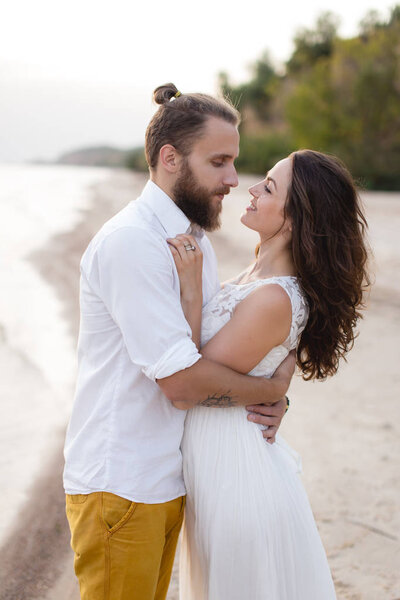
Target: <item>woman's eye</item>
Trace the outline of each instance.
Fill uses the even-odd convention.
[[[213,166],[218,167],[222,167],[224,163],[220,162],[212,162]]]
[[[268,186],[265,185],[264,188],[267,193],[271,193],[271,191],[268,187]]]

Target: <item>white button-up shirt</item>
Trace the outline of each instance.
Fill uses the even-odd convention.
[[[186,412],[175,408],[164,395],[155,381],[191,366],[201,357],[191,338],[191,331],[181,308],[179,280],[173,258],[165,239],[181,233],[193,232],[203,253],[203,299],[206,304],[220,288],[214,251],[203,231],[193,231],[187,217],[157,185],[149,181],[138,199],[130,203],[104,225],[90,243],[82,258],[80,299],[81,317],[78,351],[79,367],[75,401],[65,443],[64,487],[68,494],[85,494],[96,491],[108,491],[136,502],[155,503],[168,501],[185,494],[180,446]]]

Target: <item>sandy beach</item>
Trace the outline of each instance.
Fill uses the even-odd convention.
[[[298,376],[294,378],[290,389],[291,407],[281,428],[282,435],[302,456],[304,481],[327,553],[335,582],[338,600],[400,600],[400,484],[399,469],[400,447],[400,351],[400,246],[397,238],[400,227],[400,193],[364,193],[364,200],[374,255],[375,282],[354,349],[335,377],[323,383],[306,383]],[[64,496],[62,488],[62,447],[67,419],[63,412],[60,425],[52,431],[43,430],[45,453],[42,468],[9,526],[1,541],[3,549],[0,571],[0,600],[78,600],[79,594],[72,567],[72,553],[69,548],[69,532],[64,513]],[[79,320],[78,300],[79,260],[90,239],[103,223],[129,201],[138,195],[146,179],[145,175],[116,171],[90,187],[90,201],[80,212],[80,218],[71,229],[53,234],[45,245],[30,253],[29,262],[55,293],[62,307],[61,318],[72,340],[69,352],[73,355]],[[221,281],[241,271],[252,259],[258,236],[240,225],[239,216],[248,199],[247,187],[257,178],[242,176],[239,187],[224,200],[223,228],[210,236],[218,257]],[[0,354],[6,366],[1,386],[4,396],[29,397],[30,385],[48,395],[52,391],[40,385],[40,372],[20,354],[9,354],[0,327]],[[167,600],[178,600],[177,560]],[[72,394],[73,379],[65,383],[63,394]],[[9,492],[3,505],[18,500]],[[9,439],[16,433],[3,428]],[[25,451],[29,462],[29,444]]]

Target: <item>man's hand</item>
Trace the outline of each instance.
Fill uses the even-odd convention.
[[[271,405],[262,404],[245,406],[249,413],[248,420],[269,427],[262,431],[264,438],[271,444],[275,442],[275,437],[287,407],[286,398],[284,397],[277,402]],[[282,380],[285,388],[285,393],[289,387],[295,369],[296,359],[296,354],[293,349],[276,370],[273,377]]]
[[[274,404],[269,406],[261,404],[259,405],[245,406],[249,413],[247,418],[251,421],[269,427],[261,432],[268,443],[274,443],[276,434],[286,410],[286,399],[285,397]]]

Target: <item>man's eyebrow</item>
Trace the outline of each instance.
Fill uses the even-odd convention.
[[[220,153],[221,154],[215,154],[211,156],[211,159],[229,159],[234,158],[233,155]]]
[[[276,182],[273,178],[268,175],[268,172],[266,177],[267,181],[272,181],[274,184],[277,191],[277,186]]]

